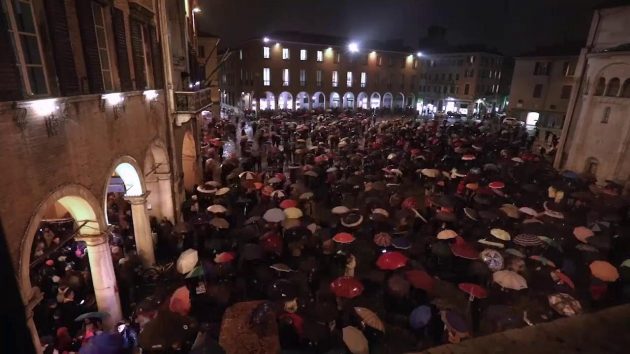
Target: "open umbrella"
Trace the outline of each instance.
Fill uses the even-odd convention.
[[[364,334],[360,330],[355,327],[351,326],[345,326],[342,331],[342,336],[344,343],[348,349],[352,354],[369,354],[369,346],[368,341]]]
[[[458,314],[453,311],[446,310],[441,312],[441,316],[442,320],[449,330],[461,335],[468,335],[470,328],[468,324],[465,319]]]
[[[449,244],[451,251],[456,257],[472,260],[476,259],[480,256],[476,249],[462,238],[457,236],[454,243]]]
[[[269,266],[270,268],[282,273],[286,273],[294,271],[289,266],[283,263],[276,263]]]
[[[118,333],[100,333],[90,338],[88,342],[82,345],[79,351],[80,354],[117,354],[125,352],[123,336]]]
[[[593,236],[594,236],[594,232],[590,229],[584,226],[577,226],[579,227],[575,227],[573,231],[573,235],[580,241],[584,243],[586,243],[588,239],[589,238]]]
[[[430,178],[435,178],[440,175],[440,171],[436,169],[421,169],[420,172],[423,175]]]
[[[338,297],[345,298],[353,298],[358,296],[362,293],[364,288],[362,283],[357,279],[353,277],[347,276],[342,276],[337,278],[331,282],[330,287],[331,291]]]
[[[355,239],[355,238],[352,234],[344,232],[339,232],[341,233],[337,233],[333,238],[333,241],[339,243],[343,244],[347,244],[352,243]]]
[[[155,318],[145,324],[142,331],[139,333],[138,338],[139,347],[147,351],[158,350],[171,351],[186,344],[192,344],[197,334],[197,328],[191,318],[183,316],[167,310],[160,310]]]
[[[297,219],[303,217],[303,213],[299,208],[293,207],[289,207],[285,209],[284,208],[284,213],[287,219]]]
[[[229,223],[226,219],[222,218],[215,217],[211,219],[209,223],[212,227],[213,226],[218,229],[228,229],[229,227]]]
[[[525,279],[519,274],[513,271],[507,270],[500,270],[493,273],[493,281],[498,284],[502,287],[507,289],[518,290],[527,289],[527,283]]]
[[[525,254],[518,250],[513,248],[509,248],[505,250],[505,253],[520,258],[526,258]]]
[[[460,283],[459,285],[458,283],[458,288],[469,295],[471,300],[474,298],[483,299],[487,297],[488,295],[488,291],[483,287],[479,285],[471,283]]]
[[[519,212],[529,216],[536,217],[538,214],[538,212],[532,208],[528,207],[521,207],[517,210],[519,210]]]
[[[529,257],[531,259],[539,262],[543,265],[555,268],[557,268],[556,264],[552,261],[545,257],[540,255],[533,255]]]
[[[374,235],[374,239],[373,239],[375,244],[381,247],[388,247],[391,245],[392,239],[391,235],[388,235],[390,234],[383,232],[381,232]]]
[[[215,204],[208,207],[207,210],[211,213],[217,214],[218,213],[226,213],[227,211],[227,210],[223,205],[217,204]]]
[[[357,314],[366,325],[385,333],[385,328],[384,324],[377,314],[371,310],[367,308],[363,307],[354,307],[354,309]]]
[[[404,237],[398,237],[393,239],[391,244],[394,248],[399,249],[406,250],[411,248],[411,243],[408,238]]]
[[[488,186],[492,189],[501,189],[505,188],[505,184],[503,182],[499,181],[494,181],[488,184]]]
[[[456,238],[458,235],[455,231],[448,229],[444,229],[437,234],[437,239],[445,240],[450,239]]]
[[[407,264],[408,259],[405,255],[397,251],[393,251],[389,252],[385,252],[379,256],[376,263],[379,269],[384,270],[394,270],[403,267]]]
[[[337,206],[333,208],[332,207],[331,213],[337,215],[342,215],[346,214],[350,212],[350,210],[348,207],[344,206]]]
[[[184,316],[188,315],[191,309],[190,292],[186,286],[181,286],[175,290],[175,291],[171,296],[169,300],[169,310]]]
[[[487,248],[482,251],[479,255],[481,259],[488,267],[492,271],[497,271],[503,269],[504,263],[504,259],[500,252],[493,249]]]
[[[571,278],[564,273],[558,269],[557,269],[550,272],[550,275],[553,280],[560,283],[565,284],[572,289],[575,289],[575,286]]]
[[[217,263],[221,264],[222,263],[226,263],[230,262],[235,259],[235,256],[233,252],[221,252],[214,257],[214,262]]]
[[[273,223],[277,223],[281,222],[285,219],[285,215],[282,209],[277,208],[273,208],[268,210],[263,214],[263,219],[268,222]]]
[[[494,228],[490,230],[490,234],[496,238],[504,241],[508,241],[511,239],[510,234],[506,231],[502,229],[496,228]]]
[[[90,312],[82,314],[75,318],[74,322],[80,322],[86,319],[97,319],[102,320],[110,316],[109,315],[108,313],[104,312],[96,311],[98,312]]]
[[[606,282],[612,282],[616,281],[619,277],[619,273],[617,269],[610,263],[606,261],[596,260],[589,265],[592,275],[596,278]]]
[[[568,294],[564,293],[556,293],[548,296],[548,300],[550,307],[560,314],[568,317],[576,315],[582,313],[582,308],[578,300],[577,300]]]
[[[409,317],[409,321],[410,327],[416,330],[420,329],[426,326],[429,322],[432,316],[431,307],[424,305],[422,305],[417,307],[410,313]]]
[[[285,209],[295,207],[297,207],[297,203],[295,200],[291,199],[284,199],[279,205],[280,208]]]
[[[519,234],[514,237],[513,242],[518,245],[525,247],[532,247],[539,246],[543,244],[543,242],[538,236],[531,234],[521,233],[523,234]]]
[[[518,208],[512,204],[503,204],[500,208],[501,211],[511,218],[517,219],[521,216],[520,215]]]
[[[198,262],[198,254],[197,250],[192,249],[188,249],[183,251],[178,258],[176,263],[176,267],[177,271],[181,274],[188,274],[195,267]]]
[[[432,291],[435,281],[435,279],[425,271],[415,269],[417,270],[410,270],[405,272],[405,276],[411,285],[412,286],[417,289],[422,289],[426,291]]]

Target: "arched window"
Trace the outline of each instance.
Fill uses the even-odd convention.
[[[591,157],[586,160],[585,164],[584,173],[589,176],[596,177],[597,175],[597,171],[599,163],[599,161],[595,158]]]
[[[609,81],[609,82],[607,86],[606,93],[605,95],[609,97],[617,97],[617,96],[619,92],[620,85],[620,81],[618,78],[614,78]]]
[[[624,83],[623,84],[620,95],[620,97],[630,98],[630,79],[626,79]]]
[[[598,80],[595,90],[594,95],[597,96],[602,96],[604,93],[606,86],[606,82],[605,78],[601,77]]]

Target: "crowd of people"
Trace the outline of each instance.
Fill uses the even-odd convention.
[[[262,112],[256,116],[217,118],[206,122],[203,148],[205,182],[191,191],[183,207],[184,222],[172,226],[165,222],[158,231],[156,252],[162,262],[173,261],[175,266],[157,273],[152,295],[129,300],[131,320],[85,343],[80,352],[102,352],[103,342],[129,352],[141,347],[143,353],[199,352],[206,353],[403,353],[463,341],[473,337],[575,315],[630,301],[630,235],[628,205],[621,186],[610,180],[599,184],[572,171],[555,171],[543,157],[527,149],[527,135],[521,126],[504,126],[492,119],[451,122],[413,117],[378,118],[364,112]],[[100,332],[100,317],[79,321],[73,333]]]

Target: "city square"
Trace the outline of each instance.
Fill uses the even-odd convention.
[[[3,275],[7,285],[0,350],[7,353],[618,353],[627,351],[630,310],[630,119],[630,6],[622,1],[592,1],[553,21],[559,6],[540,1],[474,9],[492,31],[467,31],[475,19],[461,20],[450,4],[405,0],[387,5],[368,1],[361,10],[326,12],[335,2],[307,2],[287,11],[285,0],[263,6],[245,1],[163,0],[2,0],[0,95],[0,162],[6,167],[0,180]],[[543,9],[550,12],[528,24],[526,14]],[[253,16],[261,10],[263,14],[286,11],[288,17]]]

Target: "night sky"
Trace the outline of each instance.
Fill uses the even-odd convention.
[[[220,36],[223,40],[223,46],[235,46],[243,39],[262,36],[274,31],[287,30],[326,34],[357,39],[368,38],[380,40],[402,38],[406,45],[416,48],[419,39],[425,35],[428,25],[439,25],[448,28],[447,39],[451,45],[482,44],[495,48],[507,55],[516,55],[533,50],[538,45],[548,46],[567,41],[583,43],[587,35],[594,8],[606,0],[379,0],[199,0],[203,12],[197,16],[201,30]]]

